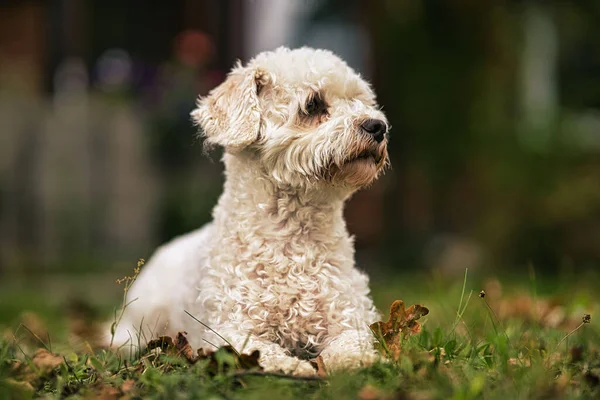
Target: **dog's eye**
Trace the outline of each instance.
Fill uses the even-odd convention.
[[[308,115],[313,116],[324,112],[326,107],[322,99],[317,95],[313,96],[311,96],[308,100],[305,107],[305,113]]]

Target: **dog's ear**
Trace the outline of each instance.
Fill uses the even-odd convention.
[[[215,88],[206,96],[198,99],[197,107],[191,114],[194,123],[201,128],[201,133],[209,144],[221,145],[230,151],[240,150],[254,142],[259,138],[261,121],[261,109],[258,97],[260,89],[267,83],[267,76],[265,72],[255,68],[244,68],[239,65],[232,70],[224,82]]]

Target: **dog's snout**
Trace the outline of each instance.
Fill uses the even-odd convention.
[[[378,143],[382,142],[385,136],[386,130],[387,130],[387,126],[385,122],[381,120],[377,119],[367,119],[361,126],[362,129],[373,137],[374,140]]]

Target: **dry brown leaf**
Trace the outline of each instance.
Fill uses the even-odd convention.
[[[500,320],[511,319],[518,319],[525,322],[541,326],[569,331],[576,328],[581,322],[581,318],[580,314],[573,315],[568,313],[566,308],[561,304],[560,299],[554,298],[533,298],[529,295],[525,294],[519,294],[500,298],[495,298],[488,295],[490,306],[495,312]]]
[[[152,350],[158,348],[159,348],[163,351],[167,351],[168,347],[173,347],[174,345],[172,338],[169,336],[160,336],[159,338],[155,339],[149,341],[147,345],[147,350]]]
[[[370,384],[367,384],[358,392],[357,397],[360,400],[383,400],[389,398],[389,396],[384,396],[381,390]]]
[[[513,294],[509,296],[503,296],[502,285],[496,278],[485,283],[485,289],[490,307],[492,307],[500,320],[509,319],[518,319],[528,323],[536,324],[545,327],[554,328],[558,328],[569,331],[578,326],[581,321],[579,315],[569,315],[566,309],[557,298],[534,298],[528,294]]]
[[[318,377],[326,377],[328,374],[327,370],[324,363],[322,356],[318,355],[315,359],[311,360],[311,361],[312,366],[316,369]]]
[[[196,361],[201,360],[208,360],[207,368],[210,373],[218,373],[221,367],[230,368],[228,365],[220,365],[217,352],[224,352],[230,355],[235,360],[235,369],[240,371],[251,370],[262,370],[262,368],[258,362],[260,355],[259,351],[256,350],[250,354],[240,354],[231,346],[227,345],[220,348],[215,351],[205,350],[201,348],[197,351],[198,356],[196,357]]]
[[[387,322],[379,321],[370,325],[371,329],[379,340],[383,340],[382,347],[387,348],[389,357],[390,356],[394,359],[398,359],[401,348],[401,338],[419,333],[421,329],[421,325],[416,321],[423,316],[427,315],[429,311],[427,308],[417,304],[406,309],[403,300],[395,300],[390,307],[390,316]]]
[[[116,388],[108,384],[103,384],[96,388],[96,392],[90,395],[89,398],[96,400],[115,400],[121,398],[121,392]]]
[[[49,372],[63,363],[63,358],[56,354],[50,352],[43,348],[39,348],[36,352],[32,359],[33,365],[38,368],[41,373],[44,374]]]
[[[30,392],[32,395],[34,391],[34,389],[31,383],[27,381],[16,380],[12,378],[5,378],[4,383],[8,386],[20,391]]]
[[[128,379],[123,382],[120,388],[123,394],[127,394],[135,389],[136,381],[132,379]]]
[[[183,357],[191,363],[195,363],[197,361],[197,357],[194,351],[186,338],[187,332],[178,332],[175,341],[175,347],[178,351],[178,354],[183,355]]]
[[[174,340],[169,336],[162,336],[156,339],[149,341],[147,347],[148,351],[159,347],[164,352],[173,354],[185,358],[189,363],[193,364],[200,360],[209,360],[208,369],[218,369],[218,363],[215,357],[216,351],[209,351],[200,348],[195,352],[189,343],[186,336],[188,332],[179,332]],[[217,351],[224,351],[233,356],[238,369],[245,370],[256,369],[263,370],[259,363],[260,353],[257,349],[250,354],[240,354],[231,346],[227,345],[220,348]]]
[[[254,350],[251,354],[243,354],[243,353],[239,355],[239,363],[241,368],[244,369],[262,369],[259,364],[260,353],[258,350]]]
[[[147,345],[148,350],[159,348],[164,352],[171,352],[177,355],[182,356],[191,363],[195,363],[198,358],[188,341],[186,337],[187,332],[178,332],[174,340],[169,336],[162,336],[156,339],[149,341]]]

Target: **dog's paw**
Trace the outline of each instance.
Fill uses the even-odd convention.
[[[279,358],[273,359],[262,359],[259,364],[268,372],[281,372],[292,375],[301,376],[312,376],[316,375],[316,371],[310,362],[292,357]]]
[[[326,370],[330,373],[337,371],[363,368],[369,366],[380,360],[380,355],[374,351],[363,351],[361,352],[342,352],[338,353],[328,352],[329,353],[323,352],[322,354]]]
[[[314,376],[318,373],[317,372],[311,363],[307,361],[301,361],[297,366],[292,372],[293,375],[298,376]]]

